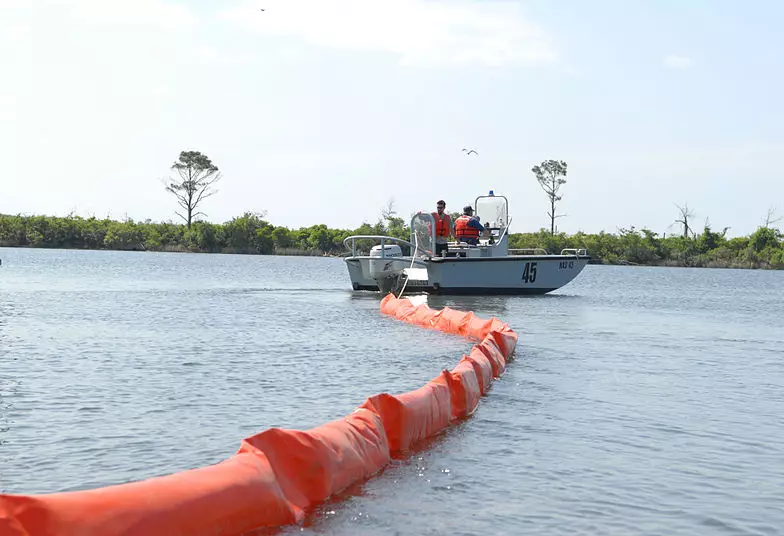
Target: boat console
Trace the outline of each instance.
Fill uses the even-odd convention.
[[[474,217],[479,220],[486,230],[485,236],[480,236],[478,245],[470,245],[464,242],[449,242],[446,257],[464,257],[468,258],[479,257],[499,257],[508,255],[508,229],[510,221],[508,214],[508,199],[504,196],[495,196],[492,189],[488,195],[477,197],[475,201]]]

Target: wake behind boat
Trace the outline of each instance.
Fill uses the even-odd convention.
[[[429,213],[419,212],[411,218],[411,240],[407,241],[393,237],[377,235],[355,235],[345,238],[344,245],[352,252],[345,260],[354,290],[364,290],[401,293],[420,292],[446,294],[544,294],[562,287],[572,281],[583,269],[590,259],[585,249],[563,249],[560,254],[551,254],[543,249],[509,249],[509,235],[508,200],[504,197],[491,194],[477,197],[475,204],[475,213],[490,235],[480,238],[477,246],[461,242],[449,242],[447,253],[436,257],[436,225],[434,217]],[[361,253],[369,249],[367,256]]]

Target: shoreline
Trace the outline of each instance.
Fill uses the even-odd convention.
[[[0,215],[0,247],[9,247],[111,251],[135,251],[329,257],[343,257],[348,255],[343,240],[352,235],[382,235],[408,240],[411,233],[399,218],[387,218],[374,224],[364,223],[356,229],[332,229],[323,224],[295,229],[274,225],[253,213],[245,213],[222,224],[197,221],[190,228],[179,223],[88,218],[43,216]],[[702,233],[690,235],[659,235],[648,229],[620,229],[618,233],[552,233],[544,229],[534,232],[509,234],[509,249],[542,248],[554,254],[569,248],[587,250],[592,259],[591,264],[638,266],[725,268],[730,269],[784,269],[784,234],[777,228],[761,226],[749,236],[726,238],[726,230],[717,232],[706,226]]]
[[[313,257],[344,258],[348,256],[348,252],[344,254],[289,248],[283,250],[266,253],[227,251],[212,251],[190,250],[181,246],[167,247],[152,249],[136,248],[138,249],[57,247],[22,245],[10,245],[6,243],[0,242],[0,248],[34,250],[32,249],[78,251],[119,251],[143,253],[163,253],[207,255],[279,256],[284,257]],[[699,262],[693,259],[689,262],[679,262],[671,260],[663,260],[655,262],[645,263],[632,262],[623,260],[612,261],[595,257],[587,264],[599,266],[657,267],[662,268],[689,268],[712,269],[749,270],[784,270],[784,265],[773,265],[761,263],[722,262],[718,261]]]

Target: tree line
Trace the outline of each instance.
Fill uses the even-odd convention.
[[[162,222],[84,218],[77,216],[58,217],[42,216],[0,215],[0,246],[20,247],[222,253],[297,255],[344,255],[348,253],[342,243],[345,238],[353,234],[394,236],[409,239],[409,229],[393,210],[387,209],[375,224],[365,223],[355,229],[332,229],[323,224],[295,229],[274,225],[264,219],[263,214],[247,212],[222,224],[194,221],[192,225]],[[660,236],[651,230],[631,227],[617,232],[592,234],[579,232],[569,235],[544,229],[534,233],[514,233],[510,235],[510,248],[543,248],[555,254],[566,248],[586,248],[596,262],[608,264],[753,268],[784,268],[784,234],[775,227],[761,226],[749,236],[726,238],[726,229],[719,233],[706,226],[702,232],[687,236],[679,235]]]

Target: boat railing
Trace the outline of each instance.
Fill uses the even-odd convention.
[[[511,254],[528,255],[547,255],[549,254],[546,249],[540,248],[514,248],[507,251]]]
[[[353,257],[357,257],[356,240],[372,240],[379,241],[382,248],[382,258],[386,257],[385,252],[387,251],[382,247],[389,243],[396,243],[400,245],[414,249],[415,245],[408,241],[394,237],[381,235],[353,235],[344,239],[343,244],[347,249],[351,251]]]
[[[566,248],[561,250],[561,255],[587,256],[587,250],[583,248]]]
[[[496,245],[501,243],[505,235],[508,234],[508,230],[510,227],[512,220],[510,217],[507,223],[502,229],[497,240],[496,241]]]

